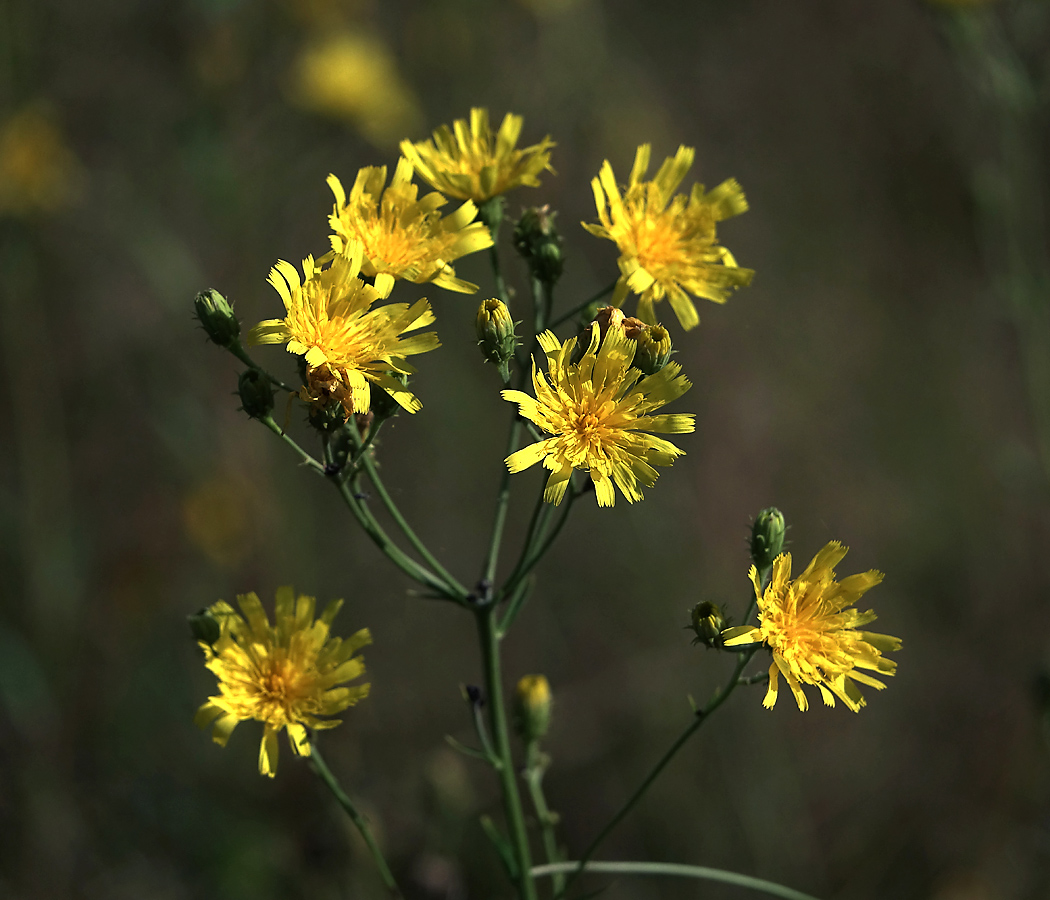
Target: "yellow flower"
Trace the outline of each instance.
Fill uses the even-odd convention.
[[[800,710],[805,711],[809,704],[800,684],[817,685],[825,704],[833,707],[835,695],[856,713],[866,703],[855,681],[882,690],[886,685],[858,669],[865,669],[892,677],[897,664],[881,654],[900,649],[901,639],[857,629],[877,618],[872,610],[861,612],[851,608],[866,591],[882,581],[883,574],[873,570],[836,581],[834,567],[845,555],[848,549],[834,540],[826,545],[794,582],[791,578],[791,553],[780,554],[773,563],[771,582],[762,593],[756,567],[750,568],[759,608],[759,627],[739,626],[723,631],[726,647],[761,642],[771,650],[773,661],[769,670],[770,682],[763,706],[773,708],[778,697],[778,673],[784,675]]]
[[[243,617],[222,600],[209,608],[212,615],[219,621],[220,633],[214,644],[199,642],[206,656],[206,667],[218,677],[220,696],[212,696],[198,711],[194,720],[199,727],[213,726],[213,740],[223,747],[239,721],[256,720],[265,723],[259,758],[259,773],[274,777],[278,759],[277,732],[286,727],[292,748],[300,756],[310,756],[310,738],[307,729],[330,729],[340,724],[340,720],[318,718],[339,713],[368,695],[370,684],[338,687],[361,676],[365,670],[363,661],[352,654],[372,641],[368,629],[362,629],[346,640],[330,637],[330,627],[343,602],[335,599],[315,621],[315,598],[301,595],[296,600],[292,587],[280,587],[276,594],[275,623],[272,627],[256,593],[237,596]]]
[[[60,208],[74,197],[81,177],[80,165],[67,145],[46,106],[27,106],[0,124],[0,212],[23,216],[38,212],[51,212]]]
[[[433,139],[417,143],[405,139],[401,144],[401,152],[414,166],[417,173],[436,189],[452,197],[472,200],[478,204],[520,186],[539,186],[538,175],[545,170],[553,171],[550,166],[550,149],[555,146],[548,135],[535,145],[519,150],[515,149],[523,123],[522,117],[507,112],[496,136],[491,133],[487,109],[471,108],[469,128],[466,120],[455,120],[451,129],[443,125],[433,132]]]
[[[610,328],[602,342],[598,324],[592,324],[589,348],[578,363],[570,363],[577,340],[572,338],[563,345],[549,330],[537,338],[547,357],[548,376],[541,375],[533,362],[534,398],[517,390],[503,390],[502,397],[519,404],[521,414],[553,436],[521,449],[505,459],[510,472],[519,472],[541,461],[551,472],[543,497],[547,502],[560,503],[574,468],[589,470],[599,506],[614,506],[616,485],[630,503],[643,498],[638,483],[651,487],[659,475],[653,466],[668,466],[684,452],[666,440],[640,433],[642,429],[665,433],[686,433],[694,431],[694,418],[692,414],[649,415],[654,410],[683,395],[692,385],[674,362],[647,378],[631,364],[638,343],[627,338],[621,328]]]
[[[418,126],[422,119],[417,98],[398,70],[396,61],[388,46],[377,35],[343,29],[318,29],[318,36],[304,45],[293,67],[290,88],[291,99],[299,105],[318,113],[351,120],[371,142],[384,147],[395,143],[401,134]]]
[[[693,163],[695,149],[681,146],[674,157],[666,159],[652,181],[643,180],[650,164],[650,144],[639,146],[625,194],[621,197],[610,163],[606,160],[592,184],[600,225],[581,223],[591,234],[614,241],[621,253],[618,263],[621,273],[612,302],[620,307],[629,291],[639,294],[638,317],[648,324],[657,325],[653,304],[667,297],[681,325],[688,330],[700,323],[691,295],[723,303],[731,290],[751,282],[753,270],[739,268],[731,252],[716,243],[716,223],[746,211],[748,206],[741,187],[734,178],[705,193],[703,184],[694,184],[689,195],[672,196]]]
[[[406,338],[399,336],[435,321],[429,304],[424,298],[411,305],[396,302],[371,310],[372,303],[389,294],[393,280],[380,281],[378,290],[357,278],[362,265],[362,246],[355,241],[344,254],[334,256],[328,268],[321,269],[311,256],[303,261],[304,280],[290,263],[279,260],[267,279],[282,297],[287,313],[286,318],[265,320],[256,325],[247,336],[250,344],[287,343],[288,352],[303,356],[307,365],[307,383],[300,393],[302,399],[319,405],[335,399],[342,404],[347,415],[366,412],[370,406],[370,383],[386,390],[398,404],[409,412],[417,412],[423,404],[392,374],[411,374],[414,370],[404,357],[425,352],[440,346],[436,333],[430,332]]]
[[[492,238],[484,223],[474,221],[478,208],[469,200],[444,219],[437,210],[448,201],[436,191],[417,200],[418,187],[412,183],[413,165],[403,158],[399,161],[391,185],[385,189],[387,167],[370,167],[359,170],[348,200],[340,180],[329,174],[328,183],[335,197],[335,208],[328,220],[335,233],[330,237],[334,251],[341,254],[349,242],[360,241],[364,249],[362,272],[375,279],[378,289],[398,278],[417,283],[431,282],[451,291],[474,292],[479,287],[456,277],[451,261],[492,245]]]

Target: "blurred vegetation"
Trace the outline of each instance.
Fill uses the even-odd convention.
[[[499,896],[503,879],[476,820],[497,801],[490,773],[450,752],[442,735],[468,733],[457,684],[479,680],[473,633],[457,610],[414,600],[325,489],[235,408],[236,367],[193,327],[192,296],[206,286],[222,289],[247,324],[276,313],[269,266],[325,249],[329,171],[349,180],[360,166],[395,163],[399,137],[419,138],[477,105],[525,115],[524,144],[552,134],[558,175],[510,197],[510,210],[546,201],[558,210],[570,260],[559,292],[567,305],[609,282],[616,250],[573,224],[595,218],[589,181],[605,158],[625,173],[638,143],[650,141],[658,158],[683,143],[698,148],[692,179],[740,179],[752,209],[719,232],[757,278],[725,306],[703,305],[700,328],[678,342],[699,427],[679,442],[688,454],[637,507],[582,508],[548,560],[506,655],[507,679],[543,671],[555,695],[546,786],[570,846],[580,848],[630,791],[730,662],[689,644],[688,609],[699,600],[744,605],[749,515],[775,502],[788,516],[793,551],[806,558],[831,538],[851,545],[852,572],[877,567],[888,574],[873,596],[881,630],[904,638],[898,677],[856,718],[842,709],[761,709],[759,693],[744,693],[681,755],[603,855],[691,862],[748,871],[827,898],[1036,899],[1050,894],[1050,626],[1046,225],[1050,7],[1044,0],[926,6],[915,0],[703,3],[642,9],[621,0],[522,0],[516,3],[323,0],[0,3],[0,453],[0,897],[328,898],[377,895],[371,864],[320,785],[289,758],[274,783],[256,774],[257,737],[244,727],[221,752],[190,721],[211,686],[184,616],[215,599],[289,583],[322,599],[344,596],[343,628],[371,627],[371,695],[326,742],[326,756],[372,818],[411,897]],[[502,453],[502,400],[474,345],[475,299],[431,291],[444,348],[422,361],[414,386],[426,409],[388,424],[381,449],[386,479],[423,536],[463,578],[479,567]],[[605,897],[697,896],[695,883],[616,881]],[[517,476],[516,515],[531,503],[540,472]],[[461,277],[489,285],[483,254],[457,265]],[[739,896],[705,884],[704,897]],[[277,349],[266,361],[293,370]]]

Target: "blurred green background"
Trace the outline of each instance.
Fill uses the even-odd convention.
[[[347,601],[340,628],[371,627],[376,643],[366,654],[374,691],[324,743],[331,766],[370,814],[410,898],[490,898],[510,893],[476,821],[498,804],[492,773],[448,750],[442,735],[470,736],[458,685],[481,680],[472,622],[459,609],[406,596],[407,584],[359,533],[333,493],[236,408],[237,363],[204,340],[191,315],[194,292],[212,285],[231,298],[246,325],[278,313],[268,267],[326,249],[329,171],[351,180],[359,166],[396,163],[398,138],[419,138],[477,105],[525,115],[524,144],[552,134],[557,175],[509,196],[509,213],[546,201],[558,209],[570,259],[558,296],[566,308],[610,281],[616,250],[577,226],[595,218],[589,181],[606,157],[625,179],[637,144],[651,141],[657,162],[682,143],[698,148],[688,183],[738,177],[753,208],[720,228],[721,239],[757,277],[723,308],[700,301],[701,328],[675,338],[694,389],[674,408],[698,413],[698,429],[643,504],[599,511],[588,496],[542,568],[538,589],[505,647],[507,679],[543,671],[556,694],[548,794],[571,852],[578,853],[689,720],[688,693],[703,701],[732,661],[689,645],[688,608],[702,598],[744,605],[749,518],[767,504],[784,509],[796,558],[838,538],[852,547],[841,574],[879,567],[888,577],[869,597],[881,631],[903,637],[899,675],[861,711],[760,707],[762,688],[743,689],[679,756],[600,855],[709,864],[771,878],[826,898],[1038,899],[1050,895],[1050,765],[1044,707],[1050,658],[1047,369],[1048,3],[1036,0],[931,7],[912,0],[743,1],[656,5],[575,0],[405,2],[353,0],[98,0],[0,3],[0,353],[5,387],[0,406],[0,896],[22,898],[331,898],[380,896],[379,882],[336,806],[285,746],[276,781],[256,774],[257,727],[243,725],[223,752],[190,719],[214,685],[184,624],[188,612],[248,589],[270,602],[278,584]],[[465,582],[480,568],[509,409],[472,343],[476,298],[399,285],[397,299],[432,298],[444,348],[419,360],[422,413],[390,422],[381,440],[382,471],[418,530]],[[732,897],[744,893],[700,882],[615,880],[603,897]],[[516,475],[513,517],[526,517],[542,474]],[[491,291],[483,253],[456,268]],[[259,352],[264,364],[291,374],[292,360],[278,349]],[[507,269],[523,291],[522,269],[506,243]],[[310,440],[296,410],[290,429]]]

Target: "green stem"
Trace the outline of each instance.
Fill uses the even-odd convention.
[[[373,485],[383,505],[397,526],[427,565],[444,582],[443,593],[458,602],[464,601],[469,593],[441,564],[416,534],[385,487],[383,480],[379,475],[374,461],[368,453],[359,451],[356,455],[360,460],[366,474]],[[348,423],[356,445],[365,448],[355,424],[351,418]]]
[[[486,593],[490,592],[494,581],[507,514],[510,496],[510,472],[505,463],[502,467],[490,540],[483,567],[482,581],[483,589]],[[508,432],[505,456],[508,456],[517,449],[522,423],[520,416],[515,410]]]
[[[707,867],[668,863],[640,862],[585,862],[570,861],[533,867],[533,877],[554,876],[573,871],[581,867],[585,871],[597,873],[677,876],[708,880],[735,885],[764,893],[787,900],[818,900],[813,896],[773,882],[725,870]]]
[[[363,458],[370,450],[379,431],[387,420],[386,418],[374,421],[370,428],[366,437],[362,441],[358,433],[359,445],[355,448],[355,452],[352,458],[347,464],[342,475],[343,478],[351,477],[357,470],[360,465]]]
[[[325,467],[307,452],[293,439],[269,416],[264,416],[257,420],[279,437],[299,455],[303,462],[316,472],[323,475],[325,472]]]
[[[435,591],[441,596],[460,602],[456,597],[450,595],[445,583],[408,556],[395,545],[362,502],[355,495],[354,488],[351,482],[336,482],[339,492],[354,516],[365,532],[382,552],[399,568],[412,579]]]
[[[617,281],[614,281],[582,303],[571,309],[549,323],[549,327],[552,329],[557,327],[583,311],[593,303],[612,293],[615,289]]]
[[[289,393],[297,393],[296,389],[288,385],[280,379],[274,376],[255,362],[244,348],[240,341],[236,339],[225,348],[239,360],[249,367],[258,371],[264,375],[270,382]]]
[[[531,855],[510,745],[507,717],[504,704],[500,660],[499,640],[495,627],[495,604],[488,603],[475,609],[489,711],[489,724],[495,751],[500,763],[499,773],[508,828],[518,867],[517,884],[520,900],[536,900],[537,895],[531,873]]]
[[[375,862],[385,886],[392,897],[401,898],[402,895],[366,820],[340,785],[326,764],[315,743],[312,743],[310,756],[307,758],[311,768],[329,789],[351,820],[363,838]]]
[[[552,528],[545,536],[540,537],[539,545],[533,553],[526,558],[525,553],[528,547],[523,551],[522,560],[504,585],[500,592],[501,596],[507,596],[513,593],[519,584],[538,563],[554,543],[567,521],[573,504],[583,491],[574,490],[570,487],[561,515]],[[552,506],[547,504],[548,509]]]
[[[518,586],[511,595],[497,630],[498,637],[502,639],[510,628],[530,594],[536,579],[527,577],[519,582]]]
[[[527,767],[524,775],[540,827],[547,863],[554,864],[560,861],[554,827],[557,818],[551,813],[546,800],[542,784],[546,766],[546,761],[539,749],[538,741],[529,741],[526,750]],[[564,884],[564,874],[560,873],[553,873],[553,884],[556,895],[562,891]]]
[[[725,684],[705,707],[697,711],[693,720],[665,753],[631,796],[600,832],[583,853],[574,870],[569,876],[565,889],[567,890],[584,869],[596,850],[604,840],[637,804],[650,786],[679,751],[717,708],[722,705],[738,685],[741,673],[758,648],[757,646],[738,654],[738,661],[732,674]]]

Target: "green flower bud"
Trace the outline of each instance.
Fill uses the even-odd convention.
[[[211,645],[217,641],[221,634],[221,627],[218,619],[214,616],[209,608],[205,607],[196,613],[186,617],[193,636],[197,641]]]
[[[238,391],[242,404],[242,408],[251,418],[262,418],[270,415],[274,407],[274,394],[272,385],[268,377],[258,369],[249,369],[241,374],[238,383]]]
[[[632,364],[647,376],[654,374],[664,368],[670,360],[673,351],[669,332],[660,325],[644,326],[635,338],[638,347]],[[627,336],[631,336],[630,330]]]
[[[750,543],[750,551],[753,564],[761,571],[771,566],[776,557],[780,555],[783,549],[786,526],[782,513],[774,506],[761,511],[753,524]]]
[[[533,276],[548,285],[556,283],[563,273],[564,261],[561,237],[554,224],[555,212],[551,211],[549,205],[524,211],[514,230],[513,237],[514,246],[522,257],[526,260]]]
[[[229,347],[238,339],[240,332],[240,324],[227,300],[213,288],[197,294],[194,302],[196,315],[209,339],[221,347]]]
[[[548,731],[551,715],[551,693],[549,683],[543,675],[528,675],[521,678],[516,687],[514,698],[514,718],[516,730],[524,742],[530,743],[543,737]]]
[[[498,367],[504,382],[509,382],[509,361],[513,358],[518,342],[515,332],[515,324],[512,319],[508,307],[500,300],[493,298],[482,302],[479,307],[476,319],[476,331],[479,347],[484,357]]]
[[[691,612],[691,628],[696,634],[693,644],[702,643],[709,647],[718,645],[719,636],[725,625],[725,620],[719,606],[709,601],[702,601],[694,606]]]

